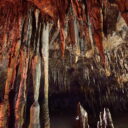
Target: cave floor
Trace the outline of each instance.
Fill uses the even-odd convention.
[[[51,121],[51,128],[75,128],[74,121],[75,117],[71,116],[65,116],[59,115],[61,116],[52,116]],[[115,128],[128,128],[128,113],[121,113],[119,114],[115,114],[112,116],[114,125]],[[91,127],[89,128],[93,128],[95,127]]]

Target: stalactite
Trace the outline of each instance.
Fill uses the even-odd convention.
[[[83,14],[84,18],[83,16],[84,24],[84,29],[86,44],[87,48],[85,49],[89,49],[92,48],[92,44],[90,36],[90,32],[91,24],[89,18],[89,14],[87,6],[87,1],[85,1],[83,9]]]
[[[52,46],[54,41],[55,41],[57,37],[59,34],[59,30],[57,29],[53,35],[50,41],[50,46]]]
[[[75,62],[77,62],[80,55],[80,49],[79,44],[80,40],[79,35],[79,27],[80,27],[78,22],[76,17],[74,20],[75,36],[76,44],[74,50],[75,48],[74,52],[75,50]]]
[[[70,43],[72,44],[76,44],[77,42],[75,35],[75,19],[74,21],[75,16],[73,7],[73,3],[71,7],[70,6],[69,14],[70,18],[68,22],[69,33]]]
[[[87,44],[89,41],[88,32],[87,21],[87,17],[85,13],[85,6],[81,1],[73,0],[71,2],[71,3],[73,11],[73,15],[75,19],[74,21],[74,26],[72,27],[74,27],[75,35],[75,39],[74,39],[76,43],[77,46],[76,47],[82,51],[82,54],[84,52],[85,48],[85,41]],[[78,33],[78,34],[76,38],[76,33]],[[76,25],[77,24],[77,28],[76,30]],[[89,46],[89,44],[86,45],[87,46]],[[77,22],[76,24],[75,22],[77,21]],[[77,56],[76,59],[77,61]],[[77,31],[79,32],[76,32]]]
[[[92,31],[92,25],[90,21],[90,17],[88,15],[88,19],[89,29],[89,34],[91,45],[93,52],[94,50],[94,44]]]
[[[116,0],[116,2],[118,6],[122,16],[124,19],[127,25],[128,25],[128,12],[127,14],[128,8],[128,1],[126,0]]]
[[[102,28],[101,21],[101,15],[100,10],[101,6],[99,2],[96,0],[95,2],[93,1],[88,1],[88,11],[89,13],[90,21],[93,27],[93,35],[94,33],[93,37],[97,47],[98,47],[99,53],[101,57],[101,59],[104,65],[105,62],[105,59],[103,47],[102,42],[102,31],[101,33],[102,29],[101,26]]]
[[[80,6],[82,6],[78,0],[71,0],[71,2],[74,13],[79,20],[82,20],[82,7]]]
[[[65,49],[65,37],[64,28],[60,28],[60,39],[61,45],[60,49],[61,47],[62,57],[64,57]]]
[[[39,8],[43,15],[44,13],[52,17],[53,19],[55,17],[56,11],[55,5],[54,1],[50,0],[46,1],[47,0],[43,1],[33,0],[28,0],[33,3],[34,3],[34,6],[35,4],[38,8],[38,10]],[[44,5],[45,5],[45,6],[44,7]],[[53,5],[54,5],[54,6],[53,7]]]
[[[74,20],[72,19],[70,20],[69,21],[69,32],[70,36],[71,44],[76,44],[75,35],[74,24]]]

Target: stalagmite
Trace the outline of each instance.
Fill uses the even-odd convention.
[[[100,112],[99,119],[100,117],[100,121],[97,122],[97,128],[105,128],[105,123],[103,117],[103,112]]]
[[[77,111],[76,124],[76,128],[89,128],[88,121],[88,114],[87,113],[81,105],[79,102],[77,106]]]
[[[42,47],[42,52],[44,67],[44,92],[43,90],[44,94],[44,99],[43,103],[41,107],[42,107],[42,117],[40,118],[43,118],[43,126],[40,127],[45,128],[50,128],[50,123],[49,112],[48,103],[48,99],[49,83],[49,78],[48,74],[49,70],[49,23],[44,23],[43,26],[42,39],[42,43],[43,49]]]
[[[107,127],[110,128],[114,128],[113,122],[112,119],[111,114],[109,110],[110,109],[104,109],[104,118],[107,120],[105,122]]]
[[[97,128],[114,128],[113,122],[112,119],[111,114],[109,110],[109,109],[104,108],[104,112],[100,112],[100,116],[98,117],[100,117],[100,121],[98,121],[97,126]]]
[[[82,104],[78,103],[77,108],[77,114],[75,122],[76,122],[76,128],[89,128],[88,119],[88,114],[81,105]],[[109,110],[109,109],[104,108],[104,110],[105,111],[101,112],[100,111],[99,120],[97,123],[97,128],[114,128],[114,127],[110,111]]]
[[[39,57],[38,55],[34,57],[33,62],[33,71],[32,75],[33,73],[33,78],[34,92],[34,102],[31,107],[30,110],[30,121],[29,128],[40,128],[40,107],[38,102],[39,92],[40,85],[41,71],[41,64],[40,55]]]

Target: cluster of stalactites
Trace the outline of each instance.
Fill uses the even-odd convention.
[[[103,64],[105,63],[105,59],[103,45],[102,46],[103,32],[103,22],[104,16],[102,16],[102,12],[103,14],[105,10],[105,8],[108,8],[110,4],[108,0],[99,0],[101,1],[95,0],[85,0],[87,1],[82,0],[78,1],[79,0],[46,0],[41,1],[37,0],[29,0],[41,10],[42,14],[45,14],[50,16],[58,25],[59,30],[60,34],[60,38],[61,46],[62,56],[64,56],[66,44],[67,39],[70,39],[70,43],[74,44],[79,42],[77,38],[81,38],[85,41],[83,42],[90,42],[91,40],[89,36],[89,29],[90,25],[92,26],[91,29],[92,33],[93,43],[95,43],[98,48],[101,59]],[[115,1],[119,7],[119,9],[127,24],[127,19],[128,19],[126,11],[127,11],[127,4],[128,2],[125,0],[123,0],[123,5],[120,0]],[[76,36],[80,36],[77,33],[80,33],[80,35],[81,36],[76,38]],[[68,27],[64,24],[69,23]],[[64,33],[69,33],[68,36]],[[69,30],[69,32],[66,31]],[[77,29],[74,28],[76,27]],[[67,20],[68,18],[68,22]]]
[[[70,39],[70,43],[74,44],[79,42],[79,38],[81,38],[84,42],[88,42],[90,46],[89,42],[91,42],[91,38],[93,39],[93,43],[94,45],[95,43],[98,48],[99,53],[101,57],[102,62],[105,63],[105,59],[103,45],[102,46],[103,32],[103,23],[104,15],[102,16],[103,15],[105,10],[110,4],[108,0],[85,0],[87,1],[82,0],[78,1],[78,0],[40,0],[42,1],[36,0],[25,0],[27,1],[21,0],[3,0],[5,1],[0,1],[0,31],[1,29],[0,38],[0,45],[2,46],[3,44],[8,38],[10,30],[19,28],[18,27],[18,23],[20,18],[24,18],[25,15],[28,9],[31,9],[32,7],[37,8],[40,10],[42,15],[46,15],[52,18],[55,23],[59,29],[61,46],[62,56],[64,56],[66,44],[66,39]],[[117,0],[114,2],[118,4],[119,9],[127,24],[128,22],[128,17],[127,10],[128,4],[127,0]],[[13,31],[14,35],[13,39],[17,37],[17,34],[18,30],[14,32]],[[64,24],[69,23],[68,27]],[[90,34],[90,29],[91,31],[91,37]],[[68,34],[66,36],[66,33],[70,33]],[[81,36],[79,37],[75,38],[77,37],[75,36]],[[69,32],[66,31],[69,30]]]

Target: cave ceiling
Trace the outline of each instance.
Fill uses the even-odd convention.
[[[33,30],[35,30],[38,25],[36,17],[39,13],[39,19],[40,23],[50,23],[50,32],[49,30],[50,38],[49,46],[50,60],[50,66],[56,68],[56,63],[60,63],[60,69],[65,65],[66,71],[67,69],[66,67],[75,69],[77,64],[80,66],[79,62],[83,64],[87,67],[88,63],[94,66],[88,66],[90,71],[92,67],[98,71],[101,69],[100,66],[104,68],[105,66],[105,74],[109,76],[109,75],[113,73],[117,74],[116,72],[116,63],[115,67],[110,66],[117,62],[119,66],[123,65],[121,72],[118,69],[120,75],[115,75],[118,82],[123,81],[127,81],[128,62],[127,61],[128,56],[127,52],[128,30],[128,0],[0,0],[0,65],[3,69],[8,66],[10,54],[16,50],[13,50],[17,47],[16,43],[18,40],[22,40],[22,46],[25,47],[26,45],[27,36],[22,39],[22,35],[27,34],[27,25],[30,24],[29,20],[32,19]],[[35,49],[35,45],[33,40],[29,47],[30,47],[32,53]],[[24,26],[24,30],[22,31],[20,26]],[[99,65],[97,69],[96,69],[94,65]],[[123,68],[125,73],[123,75]],[[15,56],[16,52],[12,55]],[[32,39],[35,37],[31,37],[31,41]],[[93,65],[94,61],[96,64]]]

